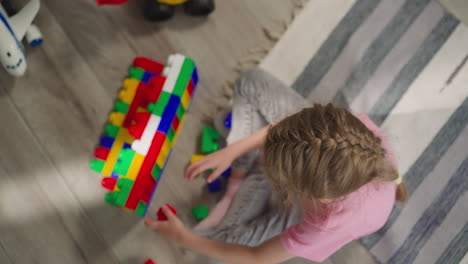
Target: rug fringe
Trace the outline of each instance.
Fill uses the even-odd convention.
[[[262,31],[265,37],[269,42],[265,45],[248,49],[248,54],[245,56],[240,58],[233,69],[236,72],[235,79],[237,79],[241,73],[257,66],[267,55],[286,31],[293,20],[302,10],[308,1],[309,0],[292,0],[293,8],[290,16],[287,20],[276,18],[272,18],[276,25],[272,28],[262,27]],[[221,98],[218,97],[213,103],[214,107],[212,112],[203,114],[202,122],[211,122],[214,115],[218,112],[223,110],[223,109],[232,105],[233,90],[234,86],[234,81],[230,80],[226,80],[223,85]]]

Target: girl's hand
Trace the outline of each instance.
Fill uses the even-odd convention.
[[[210,183],[217,178],[227,169],[228,169],[232,162],[236,157],[233,153],[229,147],[227,147],[220,150],[210,154],[206,156],[202,159],[190,165],[187,169],[184,175],[185,178],[191,181],[199,174],[206,170],[211,169],[216,169],[209,176],[207,180],[209,184]]]
[[[165,205],[161,208],[168,219],[169,220],[163,221],[154,221],[146,217],[144,221],[146,226],[154,230],[158,231],[164,239],[174,242],[178,244],[183,244],[183,243],[189,235],[191,231],[187,230],[181,220]]]

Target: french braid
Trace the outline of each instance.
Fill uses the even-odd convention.
[[[385,158],[386,152],[379,137],[375,136],[361,121],[345,109],[336,107],[330,104],[324,106],[317,104],[311,108],[307,108],[293,115],[286,118],[270,128],[265,141],[264,150],[264,165],[275,187],[289,202],[293,199],[291,195],[317,199],[342,197],[375,179],[386,180],[395,180],[398,176],[397,172]]]

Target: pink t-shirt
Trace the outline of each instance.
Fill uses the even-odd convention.
[[[352,193],[348,195],[342,200],[333,204],[332,208],[328,217],[322,221],[314,215],[306,212],[302,221],[283,232],[280,236],[280,240],[284,248],[291,254],[308,259],[319,262],[323,261],[344,245],[354,240],[375,232],[383,226],[391,212],[395,201],[396,184],[393,182],[378,182],[374,181],[367,184]],[[395,166],[395,160],[387,142],[383,137],[383,135],[376,125],[365,115],[356,115],[364,124],[378,136],[382,138],[384,147],[388,153],[387,157]]]

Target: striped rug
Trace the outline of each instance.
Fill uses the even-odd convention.
[[[382,128],[393,145],[399,162],[399,170],[408,188],[410,199],[404,206],[397,206],[393,211],[387,224],[376,233],[360,240],[381,263],[416,263],[420,264],[437,263],[468,263],[468,191],[468,61],[468,28],[447,12],[435,1],[421,0],[310,0],[261,65],[313,102],[332,102],[350,107],[355,113],[366,113]]]

